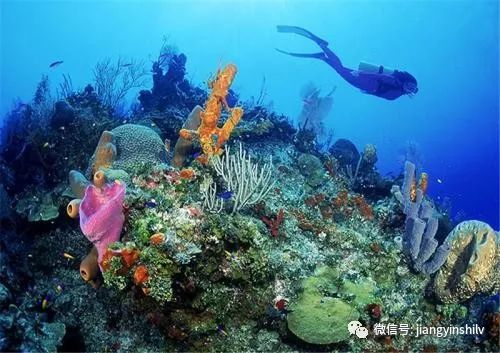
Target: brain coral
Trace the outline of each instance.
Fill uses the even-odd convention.
[[[148,127],[140,125],[130,124],[124,124],[110,131],[113,136],[113,142],[116,147],[116,158],[112,165],[112,169],[122,169],[128,172],[132,171],[133,167],[138,164],[145,163],[162,163],[166,162],[166,152],[164,144],[160,137],[155,131]]]
[[[336,270],[329,267],[324,266],[317,269],[314,275],[305,279],[302,283],[302,292],[295,302],[291,303],[290,312],[287,317],[287,322],[289,330],[302,340],[309,343],[321,345],[344,341],[350,337],[347,328],[348,323],[359,318],[359,310],[365,308],[367,304],[377,302],[375,294],[376,289],[374,283],[366,279],[357,283],[346,281],[340,281],[339,275]]]
[[[499,245],[498,234],[488,224],[478,221],[465,221],[455,227],[446,240],[450,244],[451,250],[445,263],[436,275],[433,288],[437,298],[446,303],[461,302],[468,299],[477,293],[490,291],[495,284],[499,263]]]

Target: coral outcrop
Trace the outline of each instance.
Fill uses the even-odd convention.
[[[497,291],[499,283],[498,277],[500,249],[499,236],[487,223],[472,220],[460,223],[448,236],[446,241],[450,244],[451,250],[446,261],[436,275],[433,286],[435,295],[442,301],[448,303],[461,302],[470,298],[477,293],[490,291],[495,286]]]

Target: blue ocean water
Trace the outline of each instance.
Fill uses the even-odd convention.
[[[300,90],[310,80],[327,93],[336,85],[333,108],[327,123],[336,138],[349,138],[361,149],[368,143],[376,144],[379,158],[378,168],[384,173],[398,174],[401,170],[402,153],[409,142],[417,146],[423,168],[430,176],[429,194],[439,203],[451,203],[452,213],[462,218],[484,220],[499,229],[499,62],[498,1],[204,1],[173,1],[151,2],[112,1],[32,2],[2,0],[0,9],[1,15],[0,96],[2,117],[9,109],[14,98],[29,101],[42,74],[47,74],[55,87],[61,81],[63,74],[70,74],[75,87],[83,87],[91,81],[94,64],[103,58],[122,56],[153,61],[164,35],[188,57],[187,72],[194,83],[204,83],[220,63],[235,62],[240,70],[233,86],[243,99],[258,95],[265,77],[266,101],[273,104],[275,110],[294,118],[298,116],[302,105]],[[363,94],[347,84],[329,67],[321,61],[288,57],[276,52],[276,47],[291,51],[312,52],[318,50],[312,43],[298,36],[276,33],[276,24],[300,25],[327,40],[346,66],[356,68],[360,60],[408,71],[417,78],[420,90],[414,98],[402,97],[394,102]],[[65,62],[51,70],[47,67],[57,59]]]

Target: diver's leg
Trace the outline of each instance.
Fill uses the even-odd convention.
[[[348,82],[353,85],[357,87],[359,82],[358,81],[358,76],[354,74],[354,70],[344,67],[339,57],[331,50],[326,46],[319,46],[323,49],[324,56],[323,60],[330,66],[343,78]]]
[[[285,33],[294,33],[305,37],[314,41],[323,51],[319,53],[307,54],[293,53],[287,52],[277,49],[278,51],[292,56],[299,57],[316,58],[324,61],[328,64],[344,79],[351,84],[359,88],[358,75],[352,74],[356,72],[343,66],[339,57],[328,48],[328,42],[318,37],[312,33],[300,27],[279,25],[277,28],[278,32]]]

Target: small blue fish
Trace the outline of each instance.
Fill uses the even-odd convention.
[[[233,195],[234,193],[231,191],[226,191],[219,193],[217,196],[220,198],[224,200],[226,200],[230,199]]]
[[[192,158],[194,159],[198,158],[201,154],[200,152],[196,152],[192,154]]]
[[[219,324],[218,326],[217,324],[217,332],[222,335],[225,336],[227,336],[228,335],[226,331],[224,330],[224,326]]]
[[[144,205],[144,206],[148,208],[153,208],[157,206],[157,204],[155,200],[153,199],[149,201],[146,201]]]
[[[49,293],[47,293],[39,302],[40,307],[42,310],[46,310],[51,304],[53,299],[53,296]]]

